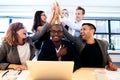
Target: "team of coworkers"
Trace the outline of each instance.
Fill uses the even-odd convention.
[[[108,49],[108,45],[107,41],[105,41],[94,38],[94,33],[95,35],[96,28],[93,24],[89,23],[82,23],[82,18],[84,17],[85,13],[85,9],[79,6],[76,9],[75,16],[76,14],[75,20],[73,23],[69,18],[69,14],[67,9],[65,9],[61,10],[59,5],[57,1],[52,5],[50,18],[49,18],[47,22],[47,17],[44,11],[36,11],[36,12],[34,16],[33,28],[32,26],[33,35],[31,36],[27,35],[27,31],[25,27],[21,22],[17,22],[10,24],[10,25],[2,41],[2,43],[0,47],[0,68],[1,70],[12,69],[17,69],[26,70],[28,69],[26,63],[27,60],[31,60],[35,59],[35,56],[37,56],[36,60],[41,61],[74,61],[74,71],[82,67],[90,67],[105,68],[108,70],[116,71],[118,69],[116,65],[114,64],[113,64],[107,51]]]

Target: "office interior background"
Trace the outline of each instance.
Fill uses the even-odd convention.
[[[116,50],[120,50],[120,0],[57,0],[59,3],[61,7],[61,9],[65,8],[68,9],[69,13],[69,16],[72,21],[74,21],[75,17],[75,10],[77,6],[82,6],[86,11],[85,15],[83,19],[83,22],[88,22],[92,23],[96,26],[97,30],[95,36],[97,38],[107,40],[109,44],[109,48],[110,50],[115,48]],[[45,11],[46,14],[48,18],[49,18],[51,11],[51,6],[55,0],[1,0],[0,3],[0,42],[1,42],[3,37],[4,37],[6,31],[11,23],[16,22],[22,22],[25,26],[26,27],[28,32],[31,33],[32,23],[33,25],[33,18],[36,10],[41,10]]]

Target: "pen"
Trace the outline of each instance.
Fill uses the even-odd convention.
[[[23,71],[21,70],[19,70],[18,75],[21,75],[19,74]]]
[[[9,71],[8,69],[7,71],[3,73],[2,77],[4,77]]]

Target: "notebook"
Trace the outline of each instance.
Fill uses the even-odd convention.
[[[32,79],[37,80],[72,80],[73,71],[74,63],[73,61],[27,61],[28,71],[29,71],[32,78]]]

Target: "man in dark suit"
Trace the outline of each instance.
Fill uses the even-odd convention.
[[[68,41],[64,40],[62,40],[62,38],[64,35],[63,31],[61,26],[63,25],[60,24],[54,24],[51,28],[50,34],[51,38],[52,39],[44,41],[44,45],[43,43],[41,51],[38,57],[38,60],[43,60],[58,61],[74,61],[75,63],[75,65],[74,70],[75,70],[80,67],[78,58],[79,60],[78,56],[79,57],[73,45],[73,44]]]

